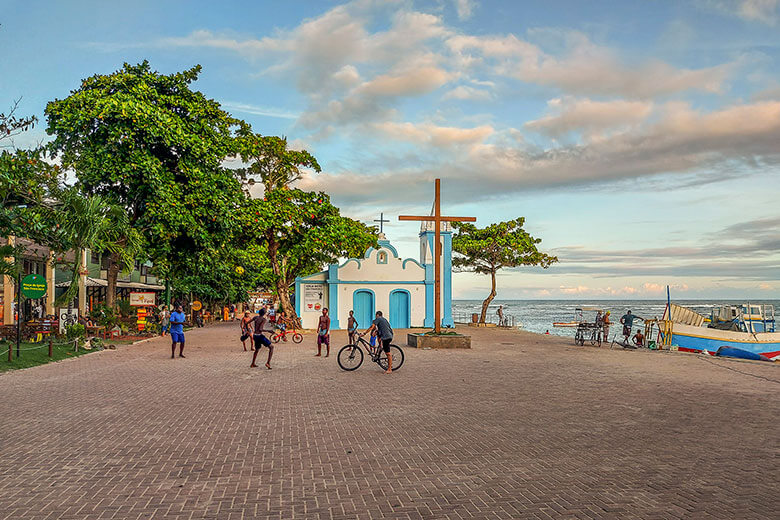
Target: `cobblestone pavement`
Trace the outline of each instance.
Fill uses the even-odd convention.
[[[338,369],[335,357],[315,359],[312,334],[302,344],[278,346],[273,370],[249,369],[250,355],[239,346],[237,326],[217,325],[188,333],[187,359],[171,360],[166,338],[0,376],[0,519],[273,518],[284,519],[573,518],[780,518],[778,365],[703,359],[693,355],[575,347],[564,340],[514,331],[475,330],[472,351],[407,351],[406,365],[395,375],[385,376],[374,363],[349,374]],[[342,346],[345,335],[336,331],[332,342]]]

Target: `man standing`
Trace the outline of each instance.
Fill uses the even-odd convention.
[[[262,308],[252,322],[254,326],[254,333],[253,337],[254,343],[254,352],[251,365],[252,368],[257,367],[256,362],[257,355],[263,345],[267,346],[269,350],[267,361],[265,365],[267,369],[271,369],[270,363],[273,353],[274,348],[272,343],[264,334],[264,332],[269,332],[267,329],[268,321],[265,315],[267,311],[263,308]]]
[[[628,310],[626,314],[621,317],[620,322],[623,326],[624,343],[628,344],[628,340],[631,334],[634,319],[642,320],[642,318],[637,316],[632,315],[631,310]]]
[[[252,320],[249,311],[245,311],[244,315],[240,323],[241,335],[240,339],[241,339],[243,345],[244,351],[247,351],[246,340],[250,338],[251,334],[250,331],[250,327]]]
[[[166,305],[160,313],[161,329],[161,336],[165,336],[168,331],[170,325],[169,320],[170,322],[170,313]]]
[[[498,326],[500,327],[504,325],[504,320],[503,305],[500,305],[496,312],[498,316]]]
[[[363,334],[376,331],[377,336],[381,342],[382,349],[386,354],[388,358],[388,367],[385,373],[388,374],[392,373],[392,355],[389,348],[393,338],[393,330],[381,311],[376,311],[376,318],[372,323],[371,327]]]
[[[319,318],[317,342],[318,352],[315,357],[321,356],[321,350],[323,342],[327,348],[325,357],[328,357],[330,348],[329,339],[329,330],[331,321],[328,315],[328,309],[323,307],[322,314]]]
[[[183,351],[185,344],[185,339],[183,329],[184,323],[187,321],[181,305],[177,305],[174,312],[170,315],[171,332],[170,332],[172,343],[172,354],[171,359],[175,358],[176,343],[179,343],[179,357],[184,358]]]
[[[610,311],[606,311],[606,312],[602,318],[603,334],[603,340],[606,342],[608,339],[610,325],[611,323],[609,317],[611,313]]]

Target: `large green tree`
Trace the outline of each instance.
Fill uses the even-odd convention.
[[[242,160],[250,165],[246,168],[238,171],[244,177],[251,179],[259,178],[263,185],[266,192],[279,188],[289,187],[292,183],[301,178],[305,169],[310,169],[319,173],[321,169],[316,159],[305,150],[289,150],[286,138],[274,136],[264,136],[253,133],[244,128],[240,131],[238,141]]]
[[[270,268],[265,281],[278,295],[283,311],[299,325],[299,319],[291,302],[289,292],[296,277],[312,274],[341,258],[362,255],[367,248],[377,244],[376,229],[340,215],[339,209],[331,204],[327,194],[320,192],[307,192],[297,189],[278,188],[265,193],[264,199],[252,199],[242,213],[241,227],[258,243],[262,242],[267,251]]]
[[[0,112],[0,148],[11,147],[12,138],[18,134],[33,128],[37,121],[36,116],[20,116],[16,114],[21,97],[13,102],[8,112]]]
[[[452,223],[457,232],[453,236],[453,251],[457,253],[453,259],[453,266],[456,270],[488,275],[491,277],[491,291],[482,304],[480,322],[485,323],[488,306],[496,295],[496,274],[500,269],[527,266],[539,266],[546,268],[558,261],[557,257],[540,252],[537,247],[541,240],[533,237],[523,229],[524,216],[513,220],[493,224],[481,229],[470,223]]]
[[[220,104],[190,87],[201,71],[200,66],[168,75],[155,71],[145,62],[135,65],[126,64],[113,74],[90,76],[65,99],[49,102],[45,111],[48,122],[47,132],[55,137],[50,147],[61,156],[63,167],[75,170],[81,191],[103,196],[126,209],[129,226],[139,231],[144,238],[146,255],[159,266],[158,272],[167,277],[181,275],[188,270],[194,255],[224,242],[235,222],[234,217],[245,197],[236,175],[222,164],[225,159],[238,153],[235,132],[242,124],[220,108]],[[108,257],[109,305],[113,302],[115,285],[121,262],[120,255],[114,252]]]

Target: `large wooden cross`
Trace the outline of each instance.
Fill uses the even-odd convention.
[[[441,215],[440,200],[440,178],[435,179],[435,194],[433,215],[429,216],[399,216],[399,221],[422,221],[426,222],[433,221],[435,224],[435,240],[434,263],[435,276],[434,283],[434,293],[435,321],[434,328],[436,333],[441,333],[441,257],[442,253],[441,246],[441,222],[476,222],[476,217],[447,217]]]
[[[380,213],[380,219],[374,219],[374,222],[378,222],[380,226],[380,233],[383,233],[383,224],[385,223],[389,223],[390,221],[386,219],[384,219],[383,214],[384,213]]]

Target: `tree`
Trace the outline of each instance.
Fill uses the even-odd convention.
[[[237,147],[234,132],[242,123],[222,110],[217,102],[190,88],[202,69],[199,65],[182,72],[165,75],[151,69],[148,61],[135,65],[126,64],[120,70],[108,75],[96,75],[86,79],[66,99],[49,102],[45,111],[48,121],[47,133],[56,137],[50,147],[61,155],[63,167],[75,170],[79,187],[86,193],[100,195],[123,207],[127,213],[129,226],[141,232],[145,240],[144,249],[168,279],[187,271],[194,255],[224,242],[235,222],[234,215],[243,202],[244,195],[236,175],[222,165],[225,158],[237,154]],[[108,270],[109,287],[115,286],[121,258],[117,253],[110,253]],[[109,305],[115,295],[108,290]]]
[[[453,259],[453,266],[460,271],[491,275],[491,292],[482,304],[480,323],[484,323],[489,304],[496,297],[496,272],[503,268],[513,268],[523,266],[539,266],[546,268],[558,261],[557,257],[540,252],[536,246],[542,241],[533,237],[523,229],[524,216],[513,220],[493,224],[481,229],[470,223],[452,223],[457,232],[453,237],[453,249],[457,254]]]
[[[0,113],[0,147],[7,147],[2,141],[10,140],[16,135],[29,129],[32,129],[37,121],[36,116],[24,117],[15,116],[21,97],[13,102],[11,107],[8,113]]]
[[[82,262],[82,256],[86,248],[115,255],[124,268],[131,266],[142,243],[141,234],[129,226],[127,214],[123,208],[113,204],[102,195],[90,195],[86,196],[72,188],[63,192],[60,210],[57,214],[58,228],[66,247],[74,251],[74,260],[70,287],[57,301],[61,303],[69,301],[76,295]]]
[[[274,289],[279,298],[283,311],[300,327],[300,321],[290,300],[289,291],[296,277],[312,274],[320,270],[327,264],[335,262],[340,258],[356,256],[363,253],[369,247],[377,245],[376,230],[354,220],[341,216],[338,208],[332,205],[326,193],[308,192],[297,189],[275,189],[266,193],[264,199],[254,199],[249,202],[242,215],[241,228],[247,230],[252,237],[261,237],[264,241],[271,269],[267,281]]]
[[[287,150],[287,139],[274,136],[263,136],[249,132],[244,128],[240,133],[239,142],[240,154],[243,161],[251,164],[246,169],[238,170],[242,176],[251,178],[259,177],[264,186],[266,193],[278,188],[288,187],[291,183],[302,178],[302,168],[310,168],[319,173],[321,169],[315,158],[306,151]]]

